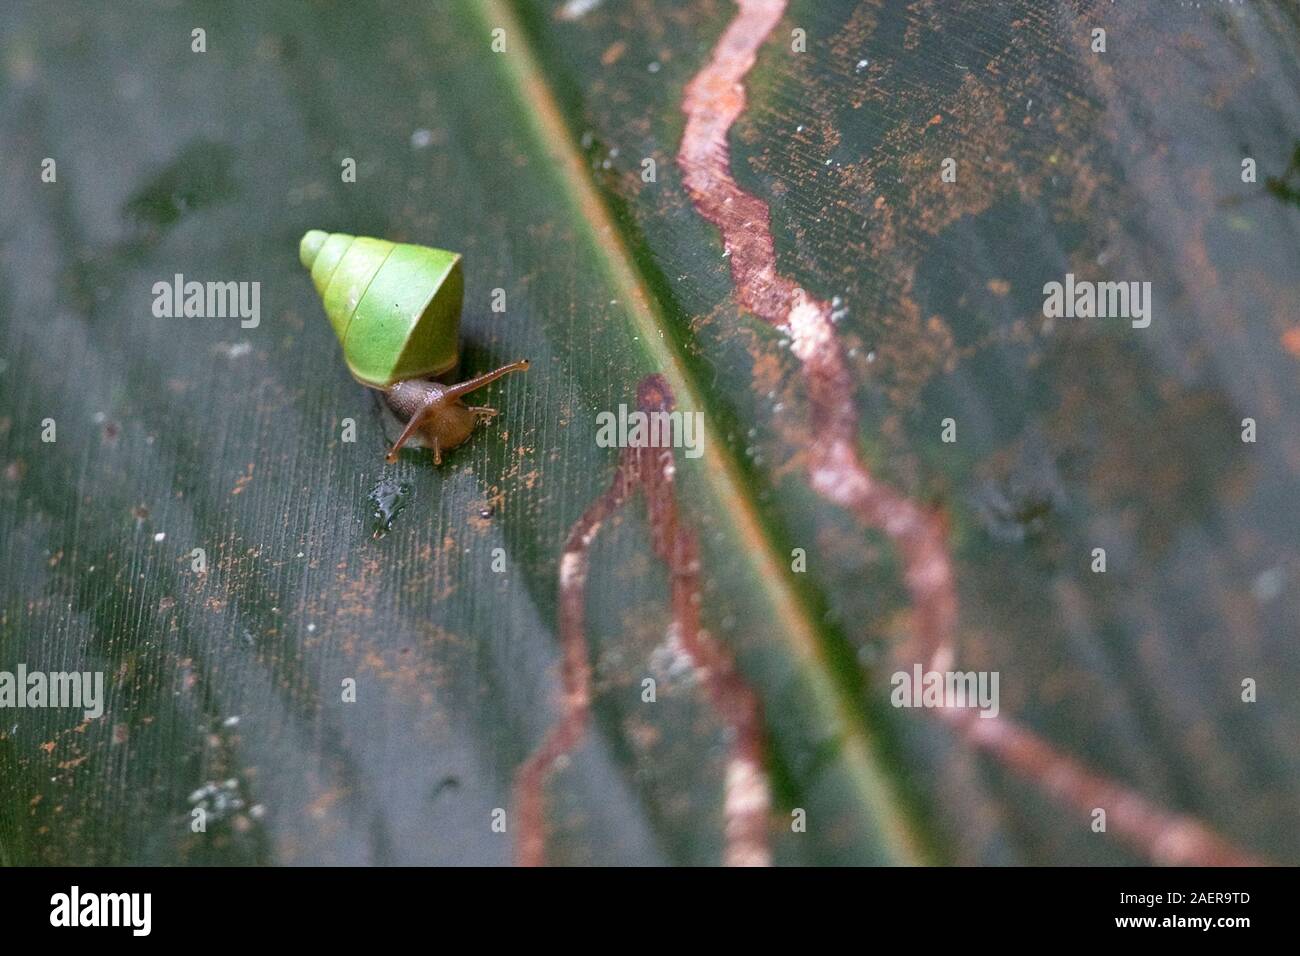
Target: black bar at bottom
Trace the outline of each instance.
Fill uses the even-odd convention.
[[[132,944],[147,939],[184,943],[244,939],[288,931],[296,944],[374,943],[422,932],[448,942],[462,933],[498,945],[504,937],[557,945],[566,936],[608,946],[652,939],[716,937],[730,949],[747,938],[763,938],[776,929],[815,938],[848,930],[865,946],[897,936],[942,946],[963,941],[1039,940],[1114,937],[1188,939],[1193,936],[1229,943],[1257,930],[1282,930],[1293,913],[1294,871],[1287,869],[842,869],[750,871],[680,870],[292,869],[33,869],[0,870],[0,923],[7,943],[35,935]]]

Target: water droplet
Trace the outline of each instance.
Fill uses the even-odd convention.
[[[369,493],[368,498],[374,507],[372,515],[372,536],[377,539],[384,537],[391,529],[393,522],[406,506],[410,492],[410,485],[390,478],[381,478]]]
[[[1259,602],[1263,603],[1273,600],[1281,593],[1286,582],[1286,571],[1282,566],[1277,566],[1260,573],[1255,579],[1252,585],[1253,594]]]
[[[240,793],[239,783],[237,779],[231,778],[222,782],[210,781],[191,793],[188,799],[189,803],[204,808],[211,822],[219,822],[244,809],[245,802]]]

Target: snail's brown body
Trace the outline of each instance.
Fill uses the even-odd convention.
[[[496,416],[497,410],[485,407],[464,405],[462,397],[511,372],[527,369],[530,362],[522,360],[454,385],[445,385],[428,379],[410,379],[398,382],[383,390],[387,404],[407,425],[386,456],[389,462],[396,461],[398,451],[418,431],[434,453],[435,463],[440,464],[442,452],[458,446],[467,440],[478,422]]]

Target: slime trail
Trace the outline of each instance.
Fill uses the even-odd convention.
[[[644,493],[653,552],[669,569],[672,632],[694,667],[715,711],[730,730],[732,739],[724,783],[725,863],[729,865],[768,865],[770,861],[767,832],[770,795],[763,763],[761,723],[757,698],[736,671],[728,653],[700,627],[699,547],[695,533],[680,520],[674,488],[675,468],[672,448],[638,447],[623,448],[610,486],[572,526],[561,558],[559,577],[559,627],[563,656],[563,692],[561,715],[538,748],[517,772],[514,785],[518,835],[515,860],[519,865],[540,866],[545,860],[544,783],[557,760],[580,745],[590,718],[591,674],[585,630],[585,601],[590,549],[603,523],[639,490]],[[637,410],[671,412],[675,400],[664,378],[651,374],[637,386]]]
[[[754,64],[758,51],[785,12],[786,0],[737,0],[738,11],[713,50],[709,61],[686,86],[683,107],[687,122],[676,160],[697,212],[719,229],[729,259],[737,300],[748,310],[769,324],[787,329],[803,373],[811,411],[808,480],[816,494],[853,512],[864,524],[885,534],[899,551],[912,604],[916,640],[928,669],[941,670],[952,664],[957,602],[951,562],[940,518],[872,475],[858,451],[858,414],[853,400],[854,382],[834,332],[830,305],[809,295],[778,273],[768,203],[740,188],[730,172],[728,132],[745,107],[744,78]],[[1232,865],[1258,862],[1193,819],[1161,809],[1136,792],[1094,774],[1033,733],[1004,718],[978,718],[974,710],[946,709],[934,711],[966,741],[1086,816],[1097,806],[1106,807],[1110,832],[1158,864]]]

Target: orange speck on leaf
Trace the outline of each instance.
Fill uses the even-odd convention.
[[[619,40],[610,45],[602,54],[600,59],[603,66],[610,66],[617,62],[623,55],[626,49],[625,41]]]
[[[1300,326],[1294,326],[1284,331],[1281,337],[1281,343],[1284,349],[1294,357],[1300,359]]]

